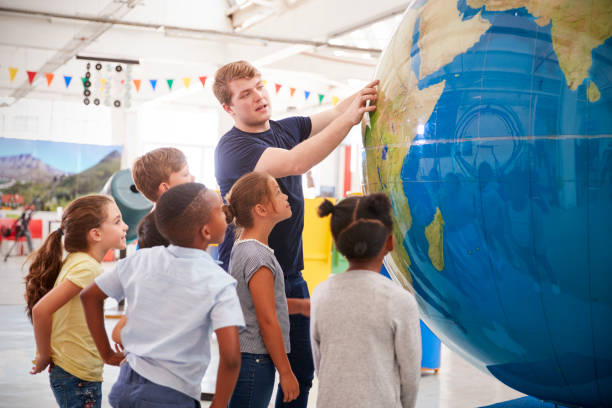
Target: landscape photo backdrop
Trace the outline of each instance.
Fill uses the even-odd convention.
[[[34,203],[37,210],[53,211],[59,206],[65,207],[67,203],[80,196],[101,191],[109,177],[120,169],[122,147],[117,145],[110,146],[31,140],[0,138],[0,193],[3,205],[6,209],[6,197],[17,198],[25,204]]]

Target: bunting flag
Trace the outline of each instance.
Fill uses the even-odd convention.
[[[304,91],[305,100],[308,100],[310,93],[310,91]]]
[[[105,78],[101,78],[100,80],[101,84],[101,92],[103,92],[105,87],[105,85],[107,81]]]
[[[17,68],[10,67],[8,68],[9,72],[10,79],[11,83],[15,78],[16,74],[17,74],[18,70]]]
[[[173,89],[172,88],[172,84],[173,86],[174,79],[167,79],[166,81],[168,85],[169,90]]]
[[[281,90],[282,85],[277,83],[275,83],[275,90],[277,95],[278,95],[280,88]]]
[[[68,88],[72,79],[72,76],[65,76],[64,74],[65,87]]]
[[[138,92],[139,92],[141,83],[141,80],[139,79],[133,79],[133,82],[137,91]]]
[[[48,85],[49,87],[54,78],[54,74],[52,73],[45,73],[45,76],[47,80]]]
[[[262,80],[262,81],[264,88],[267,84],[267,80]]]
[[[206,82],[207,76],[200,76],[199,78],[201,82],[203,87],[204,87]]]
[[[296,88],[292,88],[294,87],[290,88],[290,96],[293,97],[296,90]]]
[[[38,72],[32,71],[26,71],[28,76],[28,80],[30,84],[31,86],[32,84],[34,79],[37,73]]]
[[[157,81],[156,79],[155,79],[150,79],[149,81],[152,87],[152,88],[154,92],[156,87]]]
[[[321,104],[323,100],[325,95],[323,94],[318,94],[319,104]]]
[[[332,96],[332,102],[333,106],[336,106],[339,101],[339,98],[336,96]]]
[[[188,90],[190,83],[191,79],[187,77],[183,77],[185,78],[182,78],[182,80],[184,84],[185,88],[187,88]]]
[[[88,79],[85,77],[81,77],[81,79],[84,89],[85,87],[85,83]]]

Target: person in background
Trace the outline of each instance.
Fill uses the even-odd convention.
[[[236,291],[236,281],[217,265],[205,250],[211,243],[221,243],[227,226],[220,196],[200,183],[187,183],[173,187],[161,196],[155,209],[155,222],[160,232],[170,243],[169,247],[159,246],[140,250],[129,257],[119,261],[115,269],[100,276],[81,295],[88,326],[100,354],[106,362],[114,362],[121,353],[111,350],[104,324],[103,307],[105,297],[110,296],[118,300],[126,299],[128,320],[121,333],[126,361],[121,367],[120,374],[109,395],[109,402],[114,407],[139,406],[145,400],[152,406],[200,407],[201,381],[210,360],[210,337],[213,330],[218,338],[220,358],[215,395],[211,407],[226,407],[235,385],[240,367],[240,355],[238,328],[245,325]]]
[[[420,378],[421,344],[419,317],[416,301],[412,294],[380,274],[384,256],[393,250],[394,244],[392,232],[391,203],[387,196],[381,193],[347,198],[334,206],[328,199],[319,206],[319,216],[331,215],[331,231],[338,251],[346,257],[350,265],[346,272],[331,277],[316,287],[311,299],[311,337],[315,366],[318,378],[318,407],[401,407],[405,408],[414,407]]]
[[[238,281],[237,290],[246,325],[239,333],[242,359],[240,375],[229,406],[231,408],[251,407],[256,408],[264,408],[268,407],[273,390],[275,378],[275,366],[279,374],[279,382],[286,403],[293,400],[299,395],[299,385],[290,365],[287,354],[290,350],[289,333],[289,313],[295,311],[289,310],[286,297],[283,272],[272,250],[268,245],[268,238],[271,231],[277,223],[291,217],[291,211],[287,195],[282,192],[274,178],[264,173],[252,172],[241,177],[234,185],[226,198],[228,221],[235,221],[239,234],[231,253],[229,273]]]
[[[331,153],[345,137],[353,126],[360,122],[364,113],[373,111],[376,107],[372,103],[376,98],[378,81],[373,81],[360,91],[329,109],[308,117],[292,117],[277,121],[271,120],[272,106],[259,71],[246,61],[237,61],[225,65],[216,72],[213,90],[222,107],[233,119],[235,125],[220,140],[215,151],[215,174],[223,197],[227,194],[232,186],[241,176],[252,171],[266,172],[276,179],[283,193],[287,195],[292,211],[291,218],[278,223],[270,234],[269,243],[284,273],[286,294],[289,306],[295,301],[297,306],[300,301],[309,298],[308,287],[302,276],[303,267],[302,235],[304,220],[304,201],[301,176]],[[284,403],[283,387],[278,388],[276,406],[298,407],[306,408],[314,370],[309,338],[309,318],[304,314],[290,315],[290,332],[291,352],[289,356],[291,367],[299,382],[300,396],[288,404]],[[230,256],[234,240],[232,228],[228,228],[226,239],[219,249],[219,258],[227,271],[231,266]]]
[[[78,294],[103,272],[101,262],[105,254],[111,249],[125,249],[127,225],[123,222],[120,211],[111,197],[102,195],[92,195],[79,198],[69,204],[62,216],[60,229],[50,233],[39,250],[35,253],[25,280],[26,291],[27,313],[32,320],[36,342],[37,352],[31,374],[41,373],[48,365],[51,388],[59,406],[73,408],[86,406],[101,407],[103,362],[86,325],[83,309]],[[117,353],[109,362],[118,364],[123,357]],[[64,248],[68,254],[64,260],[63,255]]]

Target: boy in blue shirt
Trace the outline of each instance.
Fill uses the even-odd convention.
[[[108,397],[112,407],[129,407],[142,400],[168,406],[185,407],[199,407],[200,384],[210,359],[210,337],[212,329],[216,333],[219,345],[220,359],[216,392],[211,407],[226,407],[233,390],[240,369],[240,356],[238,328],[245,325],[236,291],[236,281],[219,267],[205,250],[210,243],[222,243],[227,225],[221,199],[218,194],[198,183],[187,183],[171,188],[160,197],[155,213],[155,222],[162,235],[168,239],[171,245],[143,249],[118,263],[113,271],[104,274],[82,292],[81,296],[88,326],[103,360],[108,362],[119,353],[111,349],[104,326],[103,302],[108,295],[118,300],[127,299],[127,313],[130,317],[122,331],[122,340],[127,361],[122,364],[120,374]]]

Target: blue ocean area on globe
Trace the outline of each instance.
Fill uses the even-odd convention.
[[[384,262],[393,279],[415,293],[423,319],[442,341],[476,366],[523,393],[570,406],[599,407],[612,406],[612,1],[432,0],[411,3],[377,68],[376,78],[381,80],[376,111],[363,122],[365,192],[386,192],[393,203],[396,249]]]

